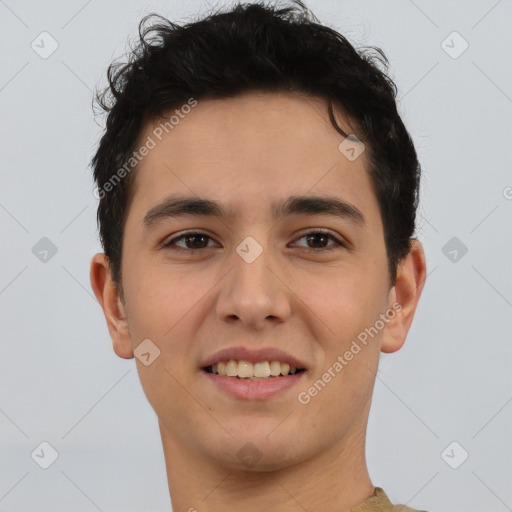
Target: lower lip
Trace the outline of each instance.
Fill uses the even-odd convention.
[[[277,377],[266,380],[250,380],[233,378],[207,372],[203,370],[201,371],[217,386],[222,390],[238,398],[246,400],[264,400],[273,397],[297,384],[306,372],[304,371],[290,375]]]

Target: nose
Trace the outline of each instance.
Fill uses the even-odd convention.
[[[276,258],[273,259],[270,248],[263,248],[262,252],[253,260],[254,254],[249,254],[255,248],[251,244],[239,246],[230,259],[231,270],[223,281],[217,302],[217,313],[220,319],[227,322],[239,322],[248,328],[260,330],[266,327],[269,322],[276,323],[284,322],[290,316],[291,308],[290,300],[292,293],[286,285],[286,277]]]

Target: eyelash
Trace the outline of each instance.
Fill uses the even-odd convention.
[[[303,247],[303,249],[309,252],[325,252],[343,248],[347,248],[346,244],[333,235],[331,232],[320,228],[302,234],[297,240],[300,240],[308,235],[317,234],[323,234],[334,240],[335,244],[325,248],[319,248],[319,249]],[[167,242],[162,244],[162,248],[172,248],[176,242],[190,235],[202,235],[210,239],[214,239],[205,233],[196,231],[188,231],[174,238]],[[178,247],[178,249],[182,249],[188,252],[196,252],[207,249],[209,248],[193,249]]]

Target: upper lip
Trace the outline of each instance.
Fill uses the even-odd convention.
[[[304,363],[291,355],[277,348],[271,347],[254,349],[242,346],[235,347],[229,347],[221,350],[204,360],[200,367],[204,368],[222,362],[228,361],[232,359],[238,361],[242,360],[254,363],[265,361],[277,361],[287,363],[292,367],[299,369],[307,369]]]

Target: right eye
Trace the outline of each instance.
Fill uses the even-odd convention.
[[[162,245],[165,248],[169,248],[174,246],[192,251],[200,250],[206,247],[208,242],[204,243],[207,239],[213,240],[210,236],[204,233],[200,232],[191,231],[182,234],[170,240]],[[176,242],[184,239],[185,247],[177,245]],[[192,247],[189,246],[190,243]]]

